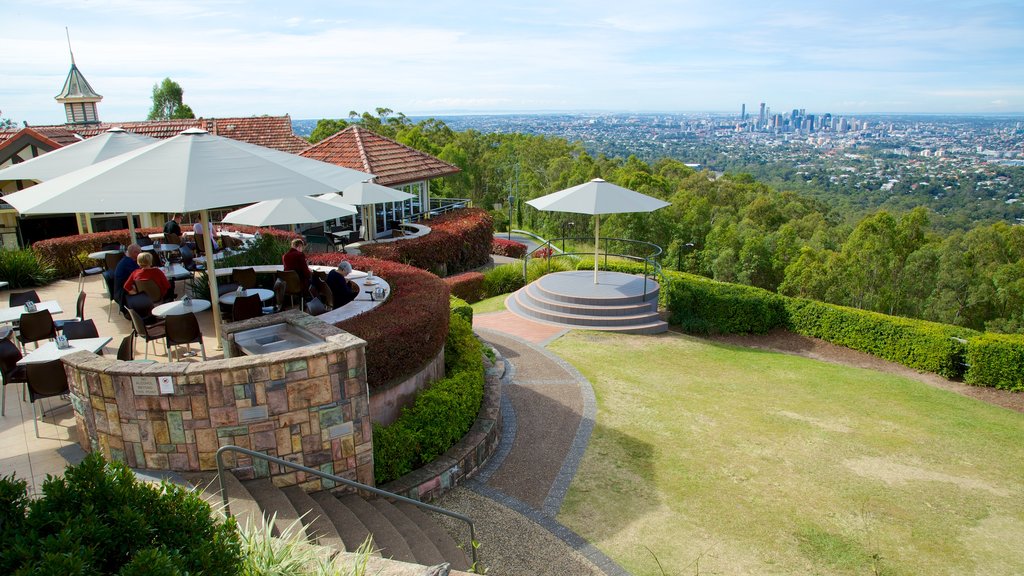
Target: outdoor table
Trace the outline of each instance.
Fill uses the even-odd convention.
[[[0,308],[0,323],[18,321],[23,314],[28,312],[23,305],[15,307]],[[36,303],[36,310],[46,310],[50,311],[51,315],[62,313],[63,311],[59,303],[53,299]]]
[[[3,289],[8,287],[9,286],[9,282],[5,281],[0,281],[0,289]]]
[[[153,233],[148,235],[149,238],[155,241],[163,241],[165,237],[165,233],[159,232],[161,233]]]
[[[236,291],[229,292],[224,294],[219,297],[219,303],[226,305],[233,306],[237,297],[244,296],[249,296],[255,294],[259,296],[262,301],[267,301],[273,299],[275,295],[273,290],[257,288],[249,288],[251,289],[246,289],[244,294],[241,294]]]
[[[191,277],[192,273],[181,264],[173,263],[172,264],[165,266],[159,268],[169,280],[179,280]]]
[[[184,302],[181,300],[161,304],[153,308],[152,312],[155,316],[163,318],[169,315],[182,315],[190,313],[197,313],[205,311],[211,308],[211,304],[210,300],[192,298],[190,306],[185,306]]]
[[[71,348],[63,349],[58,348],[56,342],[48,342],[28,354],[18,361],[16,365],[24,365],[38,363],[43,363],[59,359],[64,356],[76,352],[86,350],[94,353],[98,352],[113,339],[110,337],[100,337],[96,338],[91,338],[67,340]]]
[[[99,251],[88,254],[89,258],[97,260],[105,260],[106,254],[119,254],[123,252],[119,250],[105,250],[103,251]]]
[[[176,244],[169,244],[161,243],[158,247],[154,245],[154,250],[163,253],[174,252],[180,250],[180,245]]]

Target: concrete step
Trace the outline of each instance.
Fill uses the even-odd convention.
[[[446,561],[450,563],[452,568],[458,570],[469,570],[470,562],[466,552],[459,547],[454,539],[443,529],[426,513],[414,505],[402,502],[397,502],[393,505],[414,523],[420,527]],[[467,527],[465,537],[468,544],[469,535]]]
[[[445,558],[426,535],[424,531],[390,502],[383,498],[375,498],[369,502],[374,507],[389,521],[402,536],[412,553],[417,563],[427,565],[436,565],[444,562]]]
[[[369,530],[350,509],[329,491],[310,493],[310,497],[320,505],[327,517],[335,527],[344,544],[345,551],[354,552],[365,540],[370,534]]]
[[[535,307],[558,312],[598,316],[620,316],[641,314],[651,312],[656,312],[658,303],[657,294],[649,295],[648,300],[621,304],[604,303],[600,304],[585,304],[564,300],[552,299],[535,283],[525,286],[520,295],[527,298]]]
[[[593,284],[592,272],[586,271],[550,273],[529,284],[534,287],[534,293],[542,295],[545,299],[582,305],[605,306],[623,306],[651,301],[657,302],[661,284],[648,277],[645,284],[643,276],[630,274],[601,272],[602,285]]]
[[[291,486],[280,489],[299,513],[306,530],[312,542],[322,546],[327,546],[344,551],[345,544],[336,527],[318,502],[298,486]]]
[[[517,305],[530,316],[558,323],[589,327],[589,326],[602,327],[627,326],[646,323],[658,318],[657,312],[649,309],[632,313],[621,312],[617,315],[606,314],[598,315],[590,314],[592,307],[588,307],[583,309],[567,306],[564,311],[557,311],[537,306],[535,301],[531,298],[522,289],[513,294]]]
[[[308,539],[306,532],[299,513],[291,503],[287,496],[267,478],[245,481],[243,484],[263,511],[264,518],[274,518],[273,533],[277,537],[283,534],[290,528],[293,534],[297,532]]]
[[[250,523],[262,517],[261,508],[245,486],[232,473],[226,473],[225,478],[225,485],[228,496],[230,512],[236,519],[240,528],[244,528]],[[222,508],[222,498],[216,472],[195,472],[193,473],[181,473],[184,478],[203,493],[208,502],[215,508]]]
[[[344,494],[337,499],[352,511],[373,536],[375,545],[380,551],[380,555],[386,558],[415,563],[415,556],[402,535],[379,510],[357,494]]]

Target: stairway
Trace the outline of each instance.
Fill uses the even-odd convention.
[[[547,274],[509,296],[504,303],[510,311],[527,319],[574,328],[611,331],[635,334],[654,334],[667,331],[669,325],[660,318],[657,308],[660,286],[655,280],[647,279],[645,284],[643,276],[612,272],[600,272],[598,285],[594,283],[594,271],[570,271]]]
[[[337,496],[327,491],[307,493],[297,486],[278,488],[268,478],[241,482],[229,472],[225,478],[231,511],[241,526],[261,516],[275,517],[273,535],[278,535],[294,523],[312,543],[355,552],[368,535],[372,535],[376,555],[405,562],[426,565],[435,565],[447,562],[455,570],[468,570],[470,565],[468,557],[448,533],[426,513],[414,505],[400,502],[393,503],[383,498],[367,499],[351,492]],[[215,506],[221,503],[220,491],[215,472],[185,473],[186,480],[204,493],[204,497]]]

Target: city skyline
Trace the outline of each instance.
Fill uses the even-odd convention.
[[[71,67],[63,28],[68,25],[77,66],[104,100],[98,106],[102,121],[142,120],[150,109],[152,85],[169,76],[184,88],[184,101],[203,117],[291,114],[292,118],[337,118],[383,106],[413,116],[514,112],[519,113],[590,111],[681,112],[738,112],[745,103],[749,118],[763,101],[777,111],[799,108],[834,114],[1024,114],[1024,6],[990,1],[932,2],[910,8],[872,0],[848,7],[801,1],[765,6],[759,3],[690,1],[677,3],[531,2],[495,8],[456,0],[428,5],[411,2],[385,2],[371,6],[346,2],[322,6],[303,1],[287,3],[177,0],[156,3],[133,0],[11,0],[5,10],[6,28],[0,45],[0,106],[3,116],[33,124],[63,123],[63,108],[53,100]]]

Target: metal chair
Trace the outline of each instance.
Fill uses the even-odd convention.
[[[91,320],[69,321],[64,324],[63,334],[67,339],[71,340],[89,338],[98,338],[99,334],[95,323]]]
[[[83,291],[84,287],[84,279],[86,276],[90,276],[102,273],[105,269],[99,266],[87,267],[84,264],[81,259],[76,257],[76,262],[80,270],[79,281],[79,292]]]
[[[42,416],[36,412],[36,400],[44,398],[59,396],[69,393],[68,381],[64,366],[61,360],[57,359],[49,362],[27,364],[27,384],[29,392],[29,399],[32,404],[34,416],[35,434],[39,438],[38,419]]]
[[[277,279],[282,280],[285,284],[284,293],[290,297],[291,305],[294,306],[295,295],[299,297],[301,310],[304,293],[303,295],[302,283],[298,273],[292,269],[287,271],[278,271],[276,274]]]
[[[30,342],[37,343],[39,340],[55,338],[57,334],[56,328],[49,310],[39,310],[35,312],[22,314],[19,321],[20,327],[18,338],[21,343],[23,352],[26,344]]]
[[[76,317],[69,319],[63,319],[55,320],[55,324],[58,331],[62,330],[64,325],[71,322],[76,322],[84,320],[84,314],[86,295],[85,291],[80,291],[76,303]]]
[[[255,294],[246,296],[236,298],[232,307],[232,321],[236,322],[260,316],[263,314],[263,307],[259,296]]]
[[[171,346],[185,345],[188,349],[190,343],[199,342],[203,360],[206,360],[205,346],[203,342],[203,337],[196,317],[194,313],[188,313],[179,315],[171,315],[166,317],[165,322],[166,331],[165,332],[166,345],[168,352],[168,356],[173,359],[171,352]]]
[[[37,293],[33,290],[26,290],[28,291],[16,292],[11,292],[9,295],[9,307],[14,308],[19,306],[23,306],[26,302],[31,301],[37,303],[41,301]]]
[[[134,340],[135,336],[134,333],[124,337],[119,345],[116,358],[123,361],[134,361]]]
[[[126,309],[133,310],[144,320],[146,324],[151,324],[159,320],[151,313],[155,305],[152,299],[144,292],[131,295],[126,295],[125,299]]]
[[[163,321],[156,322],[148,325],[146,323],[137,311],[129,306],[128,311],[133,323],[134,334],[143,337],[146,341],[144,357],[148,359],[148,351],[150,342],[161,340],[166,338],[166,328]],[[154,354],[156,354],[156,347],[154,343]]]
[[[20,383],[27,386],[27,373],[25,367],[17,365],[17,362],[23,358],[23,356],[17,345],[7,338],[0,341],[0,374],[3,378],[3,394],[2,405],[0,405],[0,415],[5,415],[6,401],[6,385],[11,384]]]
[[[232,272],[232,279],[237,285],[247,289],[252,289],[257,287],[257,276],[255,270],[250,267],[248,268],[235,268]]]
[[[111,305],[108,308],[108,321],[110,323],[111,313],[114,308],[122,309],[122,303],[118,295],[120,292],[115,285],[114,272],[109,270],[104,272],[102,274],[107,291],[107,295]]]

